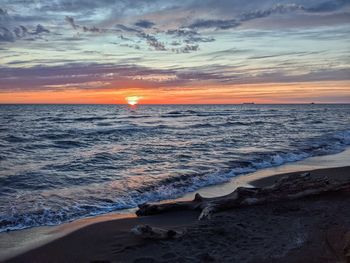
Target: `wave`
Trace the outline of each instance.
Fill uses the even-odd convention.
[[[50,122],[61,123],[84,122],[88,122],[101,121],[106,120],[113,119],[115,118],[109,117],[98,116],[86,117],[68,118],[67,118],[63,115],[61,116],[56,116],[42,117],[35,119],[35,121],[40,122]]]
[[[118,119],[141,119],[146,118],[150,118],[153,116],[147,115],[129,115],[131,116],[126,116],[120,117],[119,115]]]
[[[85,143],[79,142],[80,141],[66,140],[56,140],[58,141],[53,141],[54,145],[54,147],[59,148],[66,148],[64,149],[68,148],[81,147],[85,146]]]
[[[55,225],[74,220],[83,217],[96,215],[129,208],[133,208],[142,203],[147,202],[154,202],[167,199],[171,199],[179,197],[186,193],[195,191],[202,187],[226,182],[236,176],[246,174],[264,168],[279,166],[283,164],[298,161],[309,157],[336,153],[345,149],[350,143],[350,130],[345,130],[339,132],[311,139],[305,142],[305,147],[287,152],[260,152],[252,153],[245,159],[232,162],[231,169],[224,171],[218,171],[210,173],[199,173],[191,175],[183,175],[170,177],[163,179],[156,179],[151,182],[147,183],[142,182],[138,185],[132,184],[124,190],[121,194],[106,198],[90,198],[88,202],[71,205],[62,205],[58,208],[54,208],[40,207],[34,211],[24,213],[13,210],[8,214],[0,216],[0,231],[13,230],[45,225]],[[107,153],[93,156],[95,161],[107,162],[115,157]]]
[[[255,125],[259,125],[268,124],[268,122],[260,121],[228,121],[223,125],[227,125],[227,126],[231,125],[236,126],[234,125],[246,126]]]
[[[99,117],[95,116],[97,117],[82,117],[69,119],[73,121],[83,122],[87,122],[98,121],[110,119],[110,118],[103,117]]]
[[[26,138],[18,136],[13,135],[9,135],[9,136],[4,137],[4,140],[11,143],[17,143],[26,142],[30,140],[29,138]]]
[[[181,115],[184,113],[181,111],[171,111],[166,114],[173,115]]]
[[[215,125],[208,123],[201,123],[203,124],[198,124],[190,125],[189,128],[210,128],[215,127]]]
[[[185,114],[164,114],[159,117],[166,118],[178,118],[189,117],[193,115]]]
[[[114,125],[114,123],[108,122],[100,122],[95,124],[97,125],[95,126],[110,126]]]

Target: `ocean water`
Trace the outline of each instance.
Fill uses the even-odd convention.
[[[134,207],[143,202],[174,198],[204,186],[225,182],[233,177],[263,168],[280,165],[313,156],[324,155],[340,152],[350,145],[350,105],[184,105],[168,106],[140,105],[136,108],[120,105],[0,105],[0,231],[11,230],[43,225],[54,225],[80,218]]]

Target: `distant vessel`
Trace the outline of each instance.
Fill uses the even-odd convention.
[[[309,104],[313,104],[312,105],[316,103],[312,102]]]
[[[245,105],[254,105],[256,103],[252,102],[248,102],[244,103],[241,104]]]

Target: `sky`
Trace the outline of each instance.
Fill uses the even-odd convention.
[[[126,103],[126,97],[137,97],[139,103],[150,104],[224,104],[249,102],[262,103],[350,103],[350,0],[196,0],[98,0],[0,0],[0,103]]]

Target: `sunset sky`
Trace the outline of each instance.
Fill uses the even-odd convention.
[[[288,1],[254,0],[184,0],[180,1],[156,0],[98,0],[0,0],[0,103],[126,103],[125,97],[137,96],[140,103],[240,103],[245,102],[268,103],[350,103],[350,0],[302,0]]]

